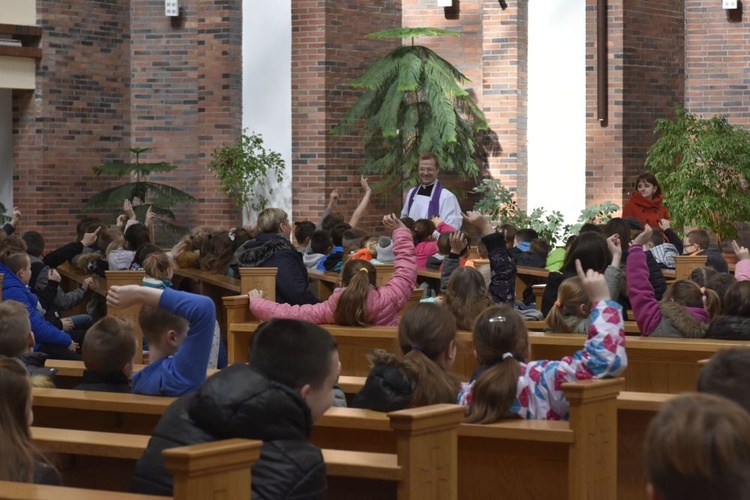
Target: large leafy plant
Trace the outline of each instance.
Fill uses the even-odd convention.
[[[10,221],[11,217],[7,215],[6,215],[8,211],[4,204],[0,203],[0,225],[4,224]]]
[[[268,198],[263,194],[265,188],[270,196],[274,189],[266,184],[269,174],[273,176],[278,184],[283,181],[285,163],[282,157],[278,152],[266,150],[263,144],[263,137],[252,132],[249,136],[246,129],[233,144],[215,149],[208,166],[222,184],[222,191],[233,197],[237,206],[242,208],[247,219],[251,211],[260,212],[268,206]]]
[[[750,194],[748,187],[750,180],[750,132],[740,127],[731,125],[725,116],[715,116],[707,120],[678,107],[674,119],[657,119],[655,132],[661,136],[648,151],[646,165],[653,171],[660,183],[674,225],[678,227],[688,225],[711,230],[718,235],[720,240],[734,237],[737,233],[735,223],[750,220]]]
[[[481,145],[477,140],[477,134],[488,128],[484,114],[462,86],[470,82],[457,68],[430,49],[413,43],[413,37],[440,36],[461,36],[457,32],[432,28],[400,28],[369,34],[366,38],[380,39],[399,38],[412,38],[412,45],[397,48],[375,63],[359,78],[349,85],[364,92],[343,118],[332,130],[332,134],[345,135],[358,129],[364,144],[364,162],[361,168],[363,173],[381,175],[383,180],[374,187],[382,191],[413,183],[417,178],[418,156],[429,150],[439,156],[442,171],[459,173],[462,177],[475,177],[478,173],[477,158],[481,155]]]
[[[155,162],[149,163],[141,161],[141,155],[152,149],[135,147],[126,149],[135,156],[135,162],[107,163],[92,168],[96,176],[114,176],[120,178],[128,175],[128,182],[101,191],[92,196],[85,206],[85,210],[92,211],[118,213],[125,199],[130,200],[136,213],[137,219],[144,222],[146,213],[149,207],[159,216],[160,224],[170,229],[176,230],[182,228],[173,223],[175,215],[171,208],[178,203],[194,201],[194,197],[188,193],[169,185],[148,180],[150,175],[157,172],[171,172],[179,167],[165,162]]]

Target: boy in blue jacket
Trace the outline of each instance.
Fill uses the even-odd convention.
[[[55,327],[45,319],[38,310],[38,299],[29,289],[27,285],[31,277],[31,262],[27,252],[11,252],[3,257],[0,266],[0,273],[4,274],[2,285],[2,296],[4,300],[14,300],[23,304],[28,311],[31,324],[31,329],[34,333],[36,340],[35,350],[44,352],[54,359],[82,360],[77,351],[79,344],[73,340],[69,334]]]
[[[193,391],[205,380],[215,323],[215,307],[213,301],[208,297],[170,289],[158,289],[134,285],[110,287],[107,297],[107,307],[126,308],[135,304],[143,304],[139,317],[139,324],[149,343],[150,365],[132,375],[132,392],[150,395],[177,396]]]

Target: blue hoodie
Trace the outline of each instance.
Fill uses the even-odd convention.
[[[38,299],[20,279],[8,268],[4,265],[0,263],[0,273],[4,274],[4,278],[2,284],[2,300],[13,300],[22,303],[27,309],[29,314],[31,325],[31,329],[34,333],[36,341],[35,350],[39,350],[40,344],[50,344],[61,345],[67,347],[73,342],[69,334],[55,327],[42,316],[37,309]]]
[[[215,305],[209,297],[173,290],[168,288],[163,291],[158,306],[188,320],[189,330],[187,337],[174,355],[159,359],[132,375],[132,392],[149,395],[178,396],[195,390],[205,379],[213,337],[216,318]]]

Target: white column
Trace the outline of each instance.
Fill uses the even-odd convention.
[[[13,205],[13,148],[12,125],[12,89],[0,89],[0,203],[4,204],[8,211],[6,215],[10,215]]]
[[[292,134],[291,83],[291,45],[292,39],[291,0],[243,0],[243,95],[242,124],[248,131],[262,134],[265,148],[281,153],[286,165],[285,179],[279,187],[274,181],[269,183],[275,192],[270,196],[269,206],[282,208],[291,214]]]
[[[586,130],[585,126],[586,98],[585,49],[586,23],[585,0],[529,0],[528,101],[528,210],[542,206],[546,209],[562,211],[567,223],[574,223],[585,206]]]

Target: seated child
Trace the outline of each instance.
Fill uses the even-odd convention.
[[[294,223],[294,234],[295,246],[300,253],[306,253],[310,251],[310,241],[313,234],[316,230],[316,227],[314,223],[310,221],[299,221]]]
[[[406,310],[399,324],[398,340],[403,357],[398,357],[382,350],[377,350],[368,357],[373,367],[363,387],[353,400],[353,407],[385,412],[440,403],[455,403],[459,387],[458,379],[450,373],[456,354],[456,324],[451,314],[446,310],[434,304],[418,304]]]
[[[343,245],[343,235],[351,227],[345,223],[339,223],[331,229],[331,236],[333,247],[331,251],[327,254],[325,258],[320,261],[316,267],[317,270],[324,271],[340,271],[343,265],[344,250]]]
[[[113,248],[109,252],[107,256],[108,265],[110,270],[126,270],[130,269],[133,262],[136,250],[142,245],[146,243],[150,243],[150,235],[149,230],[144,224],[136,223],[127,227],[123,234],[122,246]]]
[[[427,219],[422,219],[415,221],[414,230],[414,234],[418,269],[426,269],[428,259],[438,252],[437,242],[435,236],[436,231],[440,233],[453,232],[454,228],[437,218],[433,220]]]
[[[658,230],[654,230],[651,235],[648,241],[644,243],[644,251],[650,252],[661,269],[675,269],[675,262],[674,258],[680,254],[677,248],[672,244],[668,242],[665,242],[664,233]]]
[[[416,270],[414,250],[410,233],[394,215],[383,217],[383,226],[393,231],[396,253],[393,274],[385,285],[377,287],[376,268],[365,260],[348,260],[341,273],[342,286],[336,289],[326,301],[316,304],[295,305],[279,303],[264,299],[260,290],[250,290],[248,294],[250,310],[257,319],[264,321],[274,318],[285,318],[303,320],[319,324],[333,323],[352,326],[385,325],[397,326],[399,312],[411,296],[416,282]]]
[[[51,368],[46,368],[44,364],[48,356],[40,352],[33,352],[35,341],[30,322],[28,312],[22,303],[12,300],[0,301],[0,356],[4,356],[17,359],[23,363],[32,379],[33,386],[47,387],[51,386],[56,370]]]
[[[356,251],[352,254],[351,259],[357,259],[364,260],[372,262],[377,256],[377,246],[379,241],[379,237],[368,237],[363,241],[362,248]]]
[[[725,398],[708,394],[688,393],[676,396],[665,403],[660,411],[652,420],[646,433],[644,454],[648,479],[647,491],[649,500],[742,500],[750,498],[750,416],[737,404]]]
[[[642,245],[649,240],[652,229],[647,225],[643,232],[637,236],[629,250],[630,255],[626,269],[628,290],[634,317],[643,336],[701,338],[706,337],[706,328],[710,320],[720,309],[720,299],[713,290],[702,287],[689,280],[679,280],[670,285],[661,301],[657,300],[648,278],[649,271]]]
[[[697,392],[707,393],[725,397],[739,404],[748,412],[750,412],[750,393],[747,389],[750,382],[750,350],[745,347],[732,347],[718,350],[705,365],[701,368],[697,383]]]
[[[300,321],[275,319],[261,325],[253,337],[249,353],[249,364],[235,364],[208,379],[194,392],[181,397],[167,409],[157,425],[145,453],[137,463],[131,490],[135,492],[162,495],[173,495],[173,479],[165,467],[162,451],[168,448],[232,438],[258,439],[263,441],[260,458],[252,468],[252,498],[324,499],[326,494],[326,469],[320,449],[308,442],[312,426],[332,404],[334,387],[340,371],[336,340],[324,328]]]
[[[4,274],[2,285],[2,294],[3,300],[14,300],[23,304],[26,308],[36,340],[35,350],[44,352],[52,358],[59,359],[80,360],[81,356],[76,353],[80,343],[73,340],[69,334],[55,327],[45,319],[38,311],[38,298],[29,290],[27,285],[31,276],[31,261],[27,253],[12,250],[3,256],[0,265],[0,273]]]
[[[719,272],[728,273],[728,264],[721,254],[720,250],[710,243],[710,238],[708,232],[702,229],[698,229],[689,232],[685,237],[683,248],[683,254],[693,256],[698,255],[702,256],[707,255],[706,266],[712,267]]]
[[[507,249],[516,264],[519,265],[529,265],[527,264],[519,264],[518,259],[524,254],[530,252],[531,248],[531,240],[538,238],[538,233],[534,230],[530,228],[522,228],[524,229],[517,230],[515,234],[512,246]],[[538,264],[532,267],[539,267]]]
[[[342,247],[343,245],[344,256],[348,256],[362,249],[364,241],[369,237],[368,233],[361,229],[355,228],[351,228],[344,232],[342,236]]]
[[[625,346],[624,325],[621,306],[610,299],[610,295],[604,276],[593,270],[584,273],[580,261],[576,261],[577,275],[592,304],[588,337],[582,349],[560,360],[543,360],[529,361],[529,345],[528,334],[524,320],[508,303],[487,309],[477,318],[473,330],[473,340],[479,368],[463,386],[458,397],[459,404],[468,405],[467,422],[485,424],[508,418],[563,420],[568,418],[569,405],[560,387],[561,383],[588,379],[617,377],[628,367]]]
[[[81,383],[74,388],[80,390],[126,393],[130,393],[130,377],[133,371],[137,343],[133,327],[130,322],[118,317],[106,316],[97,322],[87,331],[82,348],[82,353],[85,369]]]
[[[303,254],[303,261],[308,270],[312,270],[317,269],[318,264],[320,264],[333,249],[333,245],[330,232],[325,230],[317,230],[312,236],[310,240],[310,251]]]
[[[589,322],[588,318],[591,311],[591,305],[586,295],[580,280],[577,276],[563,280],[559,288],[557,300],[545,319],[547,327],[546,331],[561,333],[580,333],[587,334]]]
[[[139,324],[149,343],[150,364],[132,375],[132,392],[151,395],[178,396],[194,390],[205,380],[208,361],[215,325],[215,305],[210,298],[167,288],[163,290],[135,285],[111,286],[107,296],[108,307],[124,308],[137,304],[143,305],[139,315]]]
[[[27,231],[23,236],[32,265],[32,271],[29,288],[38,297],[40,305],[45,310],[44,317],[56,327],[69,332],[74,329],[85,331],[93,324],[91,316],[86,314],[73,316],[68,318],[62,318],[60,313],[76,306],[82,302],[86,293],[93,285],[93,278],[86,278],[81,288],[66,293],[60,286],[61,279],[60,275],[54,268],[82,253],[83,249],[95,243],[100,229],[96,228],[95,232],[85,234],[81,242],[73,242],[45,255],[45,241],[41,234],[35,231]]]
[[[373,265],[384,264],[390,264],[394,262],[393,241],[389,236],[379,236],[376,247],[373,255],[376,256],[370,261]]]
[[[2,446],[3,459],[0,463],[0,480],[5,481],[53,485],[60,485],[61,481],[58,472],[36,446],[31,436],[30,427],[33,421],[32,402],[32,387],[27,373],[19,361],[12,358],[0,357],[0,404],[3,408],[0,412],[0,431],[2,435]]]

